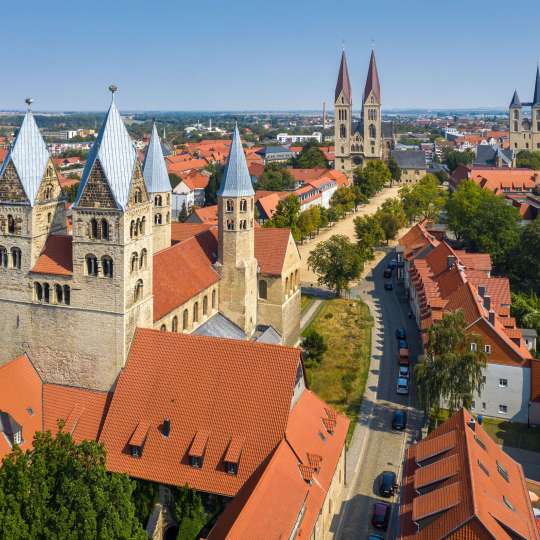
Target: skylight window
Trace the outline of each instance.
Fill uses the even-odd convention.
[[[505,504],[510,510],[515,511],[515,508],[510,501],[504,494],[503,496],[503,500]]]
[[[476,435],[475,434],[474,438],[478,445],[484,450],[486,450],[486,447],[483,441]]]
[[[499,461],[496,462],[497,465],[497,469],[500,475],[508,482],[509,482],[509,476],[508,472],[504,467]]]
[[[490,474],[488,470],[483,463],[479,460],[477,460],[477,462],[482,471],[483,471],[489,478]]]

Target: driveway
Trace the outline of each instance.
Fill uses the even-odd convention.
[[[367,303],[375,319],[374,340],[372,347],[372,358],[365,396],[355,433],[347,454],[347,484],[345,500],[331,527],[331,537],[341,540],[364,539],[373,530],[370,525],[371,510],[374,501],[380,499],[377,493],[377,485],[382,471],[395,471],[399,482],[405,447],[416,439],[422,420],[422,414],[411,405],[415,402],[414,387],[408,396],[399,395],[395,392],[398,368],[397,357],[398,351],[395,331],[399,326],[406,329],[411,357],[416,359],[420,350],[418,333],[414,322],[408,318],[408,306],[402,286],[397,286],[394,281],[394,291],[385,291],[383,273],[392,255],[390,253],[376,265],[370,275],[359,283],[352,293]],[[408,429],[404,432],[396,432],[391,429],[392,414],[395,409],[406,409],[408,413]],[[393,503],[390,525],[386,537],[395,539],[397,532],[398,512],[397,495],[392,499],[383,499]]]

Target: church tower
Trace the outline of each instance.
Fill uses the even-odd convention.
[[[218,264],[221,275],[219,305],[221,312],[243,330],[247,336],[251,336],[257,324],[257,277],[258,267],[254,252],[254,192],[237,125],[234,131],[229,155],[223,179],[218,194]]]
[[[335,91],[335,99],[334,103],[335,117],[334,121],[335,129],[335,169],[343,172],[349,176],[352,174],[351,149],[352,119],[352,94],[345,51],[343,51]]]
[[[366,159],[382,159],[383,152],[382,145],[381,99],[380,84],[377,69],[374,51],[372,49],[369,65],[363,97],[363,105],[362,112],[363,128],[364,154]]]
[[[153,251],[154,253],[171,246],[171,229],[170,216],[171,194],[171,186],[164,159],[162,147],[155,123],[154,122],[149,143],[147,149],[143,165],[143,174],[147,190],[152,200],[153,211],[152,222]]]
[[[533,97],[531,107],[531,129],[533,133],[538,135],[533,135],[534,140],[538,139],[540,132],[540,69],[537,65],[537,67]],[[540,147],[534,145],[533,149],[537,151]]]
[[[509,119],[510,131],[511,137],[513,133],[518,134],[520,130],[521,126],[521,112],[522,106],[516,89],[509,107]]]

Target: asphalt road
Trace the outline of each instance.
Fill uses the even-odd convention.
[[[396,394],[398,366],[397,357],[398,349],[395,331],[399,326],[406,329],[411,359],[416,360],[420,347],[417,328],[413,320],[408,318],[408,307],[403,287],[395,283],[395,270],[393,275],[394,291],[384,291],[383,271],[393,255],[387,255],[373,270],[372,274],[362,281],[353,292],[368,304],[375,319],[376,340],[374,354],[380,361],[371,363],[378,366],[378,384],[370,389],[374,400],[372,413],[367,424],[368,428],[359,455],[351,456],[358,461],[357,473],[349,481],[346,500],[334,524],[333,537],[340,540],[365,539],[372,531],[388,539],[396,538],[398,523],[398,503],[399,490],[392,499],[382,499],[376,491],[382,471],[394,471],[400,483],[402,463],[406,446],[417,439],[422,420],[422,414],[412,406],[415,401],[414,384],[408,396]],[[386,533],[373,530],[371,526],[371,515],[373,503],[379,499],[393,503],[390,524]],[[408,429],[404,432],[392,431],[391,424],[392,412],[398,408],[408,410]],[[357,463],[349,463],[349,469]]]

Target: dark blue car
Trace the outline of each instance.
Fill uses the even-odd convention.
[[[406,332],[404,328],[397,328],[395,334],[397,339],[402,340],[406,339]]]
[[[404,339],[400,339],[398,343],[400,349],[408,349],[408,344],[406,340]]]

